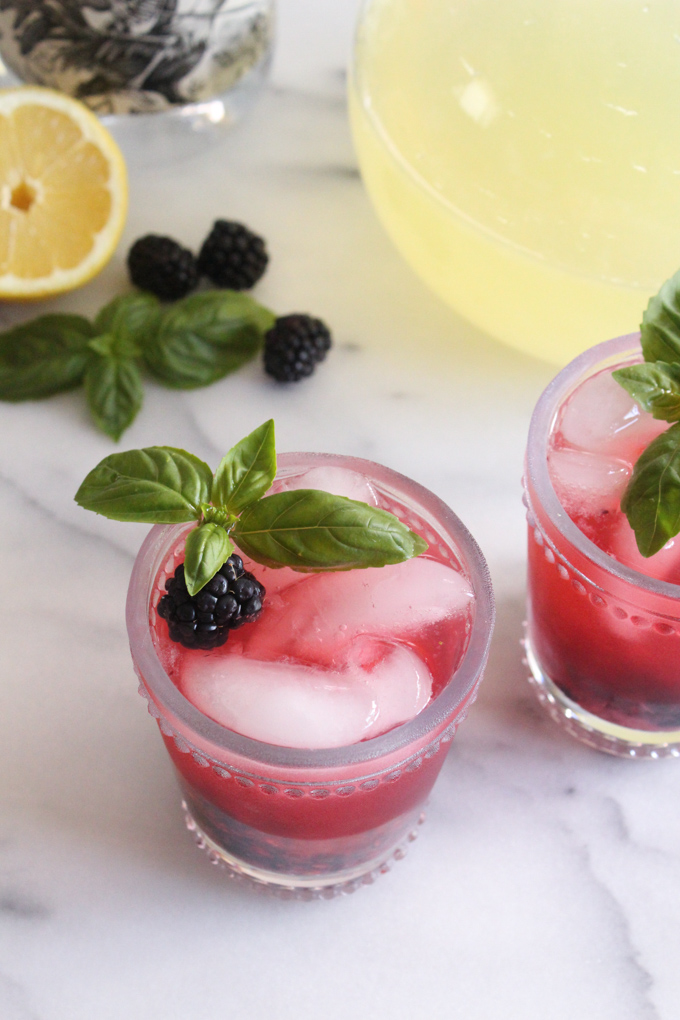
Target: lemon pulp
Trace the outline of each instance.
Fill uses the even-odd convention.
[[[126,172],[123,158],[112,136],[81,103],[50,90],[35,88],[0,91],[0,298],[29,298],[46,296],[79,286],[99,271],[112,254],[123,228],[127,206]]]

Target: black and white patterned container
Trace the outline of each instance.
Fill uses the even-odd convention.
[[[25,82],[59,89],[80,99],[100,114],[149,113],[205,102],[236,88],[251,74],[257,74],[267,62],[272,44],[275,0],[82,0],[0,0],[0,54],[8,67]]]

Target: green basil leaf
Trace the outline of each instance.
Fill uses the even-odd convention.
[[[217,505],[224,507],[231,513],[238,514],[246,507],[264,495],[270,487],[276,474],[277,467],[275,445],[274,421],[270,419],[233,447],[222,460],[216,473],[212,489],[212,501]]]
[[[274,316],[245,296],[229,291],[209,291],[190,296],[173,304],[162,316],[157,330],[144,349],[143,354],[149,370],[166,385],[172,388],[189,389],[208,385],[231,373],[256,356],[261,347],[265,322],[273,323]]]
[[[621,507],[634,531],[638,548],[643,556],[648,557],[659,551],[668,540],[680,532],[680,423],[675,423],[664,433],[654,439],[638,459],[621,502]]]
[[[104,357],[112,356],[116,343],[116,339],[113,333],[105,333],[95,337],[88,342],[89,349],[95,353]]]
[[[112,334],[117,340],[118,353],[130,357],[136,356],[154,334],[161,317],[161,306],[157,296],[144,292],[137,292],[117,297],[101,309],[93,322],[97,334]]]
[[[386,511],[343,497],[333,495],[317,490],[302,489],[276,494],[259,500],[244,511],[234,528],[232,536],[243,552],[256,561],[272,567],[288,566],[300,571],[339,570],[380,566],[400,562],[425,551],[428,545],[394,516]]]
[[[74,387],[81,382],[88,359],[88,342],[94,335],[94,328],[86,318],[77,315],[49,314],[0,334],[0,400],[19,401],[43,398]]]
[[[186,540],[184,569],[187,588],[191,596],[195,595],[211,580],[233,551],[234,547],[225,530],[215,523],[206,523],[189,532]]]
[[[650,299],[641,324],[641,341],[643,353],[646,362],[655,362],[680,363],[680,270],[664,283],[658,293]]]
[[[212,472],[207,464],[183,450],[169,447],[151,447],[108,455],[86,477],[75,496],[76,502],[81,506],[111,519],[152,523],[174,523],[199,519],[201,515],[201,503],[208,502],[212,481]]]
[[[639,364],[616,370],[612,374],[615,379],[646,411],[651,412],[656,419],[675,422],[680,420],[680,364],[669,364],[659,361],[653,363]]]
[[[214,295],[220,295],[229,309],[231,316],[245,320],[254,324],[263,335],[274,325],[276,318],[275,314],[267,308],[256,301],[250,296],[240,291],[226,290],[213,291]],[[205,294],[196,296],[205,296]]]
[[[105,333],[95,337],[89,341],[88,345],[89,349],[95,353],[104,357],[112,356],[117,358],[130,360],[137,358],[141,352],[139,348],[126,336],[113,333]]]
[[[117,441],[136,416],[142,405],[143,397],[143,387],[139,369],[133,360],[125,358],[96,356],[91,358],[86,371],[84,380],[86,395],[92,416],[96,425],[109,436]]]

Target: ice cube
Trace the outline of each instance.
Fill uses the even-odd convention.
[[[299,583],[309,576],[300,572],[287,567],[275,568],[267,567],[243,556],[245,569],[253,574],[265,587],[267,600],[271,600],[279,593],[293,585]]]
[[[657,421],[648,413],[643,411],[633,399],[614,379],[608,369],[586,380],[570,397],[563,408],[558,430],[563,441],[572,447],[594,453],[634,460],[650,441],[667,428],[667,423]]]
[[[600,513],[616,511],[632,470],[631,466],[624,461],[574,449],[551,449],[548,455],[548,465],[551,479],[557,495],[563,507],[573,519]]]
[[[203,713],[228,728],[255,739],[278,745],[301,748],[326,748],[344,746],[380,734],[412,718],[425,707],[431,695],[432,679],[427,667],[410,648],[391,646],[372,670],[349,664],[343,671],[332,671],[283,662],[261,661],[237,655],[194,654],[187,657],[182,682],[185,695]]]
[[[287,490],[293,490],[302,488],[317,489],[336,495],[342,496],[374,506],[378,504],[375,490],[367,478],[360,473],[343,468],[330,466],[324,466],[311,469],[300,475],[284,480],[283,487]]]
[[[259,659],[272,659],[283,656],[330,666],[342,660],[343,650],[362,634],[378,637],[407,637],[430,625],[467,610],[473,597],[471,586],[464,576],[449,566],[421,556],[390,566],[310,575],[305,583],[285,590],[277,603],[269,608],[266,619],[245,637],[245,651],[248,656]]]

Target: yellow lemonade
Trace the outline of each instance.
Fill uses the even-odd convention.
[[[680,137],[677,114],[680,91],[680,6],[673,0],[425,0],[374,0],[365,4],[358,30],[350,93],[350,107],[355,143],[365,183],[379,214],[399,250],[425,281],[463,316],[505,343],[560,364],[598,341],[635,330],[647,300],[680,263]]]

